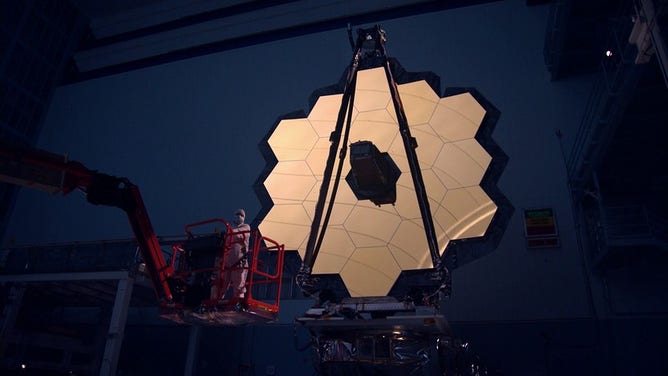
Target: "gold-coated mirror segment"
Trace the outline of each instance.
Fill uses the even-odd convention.
[[[382,152],[387,152],[401,171],[396,187],[396,203],[377,206],[368,200],[358,200],[344,178],[350,170],[349,152],[346,157],[328,226],[313,268],[313,274],[339,274],[352,296],[386,296],[402,271],[433,268],[423,223],[397,119],[383,67],[358,71],[349,142],[370,141]],[[440,253],[444,252],[450,240],[484,236],[498,207],[479,185],[492,158],[474,138],[485,116],[485,110],[469,92],[440,98],[424,80],[397,85],[412,135],[419,143],[416,150],[431,211]],[[267,140],[279,161],[263,184],[275,203],[259,226],[263,233],[279,234],[287,249],[296,249],[304,257],[330,147],[329,136],[334,129],[343,95],[320,96],[306,119],[282,120]]]
[[[310,124],[307,119],[287,119],[280,122],[269,141],[269,145],[278,159],[282,161],[299,160],[303,161],[318,140],[318,134]]]

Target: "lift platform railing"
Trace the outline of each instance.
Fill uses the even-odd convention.
[[[284,256],[284,246],[269,238],[262,236],[258,230],[242,230],[234,229],[226,220],[219,218],[214,218],[186,225],[185,230],[188,240],[172,245],[173,252],[170,264],[175,270],[174,277],[175,284],[184,287],[175,289],[185,293],[192,281],[203,276],[210,278],[213,292],[201,301],[202,306],[212,308],[227,303],[233,305],[237,302],[232,299],[224,300],[226,292],[223,285],[230,272],[237,270],[248,270],[246,281],[246,294],[243,303],[250,308],[275,313],[279,311]],[[187,243],[201,239],[205,240],[207,245],[215,254],[215,258],[209,265],[203,266],[199,264],[192,263],[192,257],[188,257]],[[248,263],[234,263],[228,267],[226,261],[231,255],[235,245],[245,246],[244,239],[247,234],[249,238]],[[217,223],[223,226],[224,230],[216,230],[213,234],[199,235],[194,234],[194,228]],[[256,297],[253,293],[254,288],[263,287],[271,294],[263,294],[261,298]]]
[[[285,252],[284,246],[269,238],[260,236],[256,230],[254,238],[253,255],[250,267],[249,275],[247,281],[247,293],[246,297],[248,306],[254,307],[275,313],[279,311],[282,281],[282,276]],[[269,302],[271,294],[267,294],[267,299],[263,300],[256,299],[253,294],[253,287],[266,286],[268,290],[275,292],[273,298],[273,302]],[[270,259],[275,259],[275,263],[269,263]]]

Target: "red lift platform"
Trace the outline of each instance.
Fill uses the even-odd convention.
[[[232,228],[227,221],[217,218],[186,225],[187,240],[172,247],[171,257],[164,257],[168,253],[162,248],[154,231],[138,187],[125,178],[108,175],[89,169],[79,162],[69,160],[65,157],[45,151],[0,141],[0,181],[65,195],[75,190],[85,192],[88,201],[92,204],[118,207],[126,212],[141,254],[145,272],[151,281],[157,297],[162,317],[181,323],[190,323],[216,325],[239,325],[274,321],[278,316],[284,256],[284,246],[254,230],[249,231],[250,243],[248,274],[246,283],[247,293],[242,301],[225,300],[225,292],[221,290],[221,274],[227,272],[224,260],[233,245]],[[193,235],[193,228],[213,223],[223,224],[224,231],[207,235]],[[211,286],[216,286],[219,293],[211,297]]]
[[[239,325],[264,323],[277,320],[279,311],[283,265],[284,259],[284,246],[269,238],[260,235],[257,230],[234,232],[230,224],[224,219],[215,218],[187,225],[185,229],[188,240],[172,245],[171,265],[175,271],[171,282],[179,296],[179,302],[165,302],[161,304],[161,317],[177,322],[204,325]],[[222,287],[223,280],[222,276],[233,270],[247,269],[246,294],[242,300],[227,297]],[[251,248],[248,266],[225,267],[226,261],[236,241],[234,237],[226,234],[249,234]],[[193,235],[193,228],[212,224],[219,224],[225,230],[202,235]]]

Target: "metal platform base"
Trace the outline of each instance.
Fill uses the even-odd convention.
[[[233,306],[226,305],[221,306],[201,312],[191,309],[175,309],[165,308],[161,309],[160,316],[161,317],[180,324],[211,326],[236,326],[266,324],[278,320],[278,313],[270,312],[260,308],[251,306],[244,310],[235,310]]]
[[[450,334],[450,328],[445,317],[439,314],[427,314],[425,315],[416,314],[412,315],[393,315],[378,319],[352,319],[341,317],[331,317],[323,319],[304,317],[297,318],[297,322],[317,332],[324,332],[340,330],[346,330],[372,333],[378,331],[383,332],[404,331],[416,333],[431,334]]]
[[[340,332],[371,333],[386,332],[390,333],[399,331],[404,332],[421,333],[427,335],[435,335],[440,334],[449,335],[451,330],[445,317],[438,312],[434,307],[416,306],[411,303],[399,302],[390,297],[382,297],[378,298],[349,298],[338,304],[328,304],[323,307],[311,308],[303,316],[296,319],[298,323],[302,324],[317,333]]]
[[[434,306],[417,306],[409,302],[400,302],[390,297],[376,297],[374,298],[353,298],[345,299],[340,303],[332,303],[310,309],[301,317],[297,318],[297,322],[309,329],[312,337],[313,349],[318,360],[319,371],[323,374],[335,375],[352,374],[380,374],[394,376],[400,376],[410,374],[443,374],[441,358],[444,344],[451,342],[451,331],[447,321]]]

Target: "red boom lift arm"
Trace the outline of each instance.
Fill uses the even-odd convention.
[[[58,193],[65,195],[78,188],[86,193],[87,199],[92,204],[118,207],[126,212],[155,291],[159,298],[170,303],[174,298],[168,283],[168,278],[174,275],[174,268],[166,262],[151,223],[138,187],[125,178],[112,176],[88,169],[81,163],[74,161],[68,161],[66,157],[41,150],[14,145],[0,141],[0,181],[48,191],[53,194]]]

